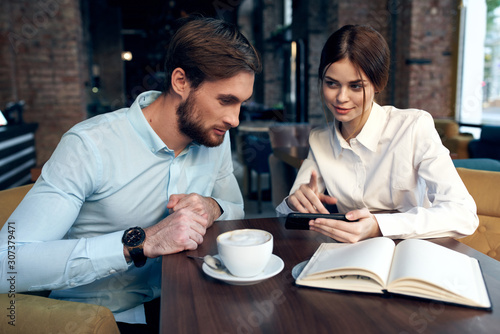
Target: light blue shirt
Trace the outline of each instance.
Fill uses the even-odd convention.
[[[195,193],[214,198],[224,211],[219,220],[244,218],[243,199],[233,171],[229,134],[221,145],[210,149],[192,142],[176,157],[149,125],[141,109],[154,101],[161,93],[152,91],[141,94],[131,107],[91,118],[76,125],[64,135],[49,161],[44,165],[41,177],[9,219],[15,227],[16,253],[16,291],[53,290],[51,297],[61,299],[104,305],[116,314],[133,308],[160,295],[161,258],[149,259],[144,267],[136,268],[125,261],[121,239],[125,229],[135,226],[147,227],[155,224],[168,215],[166,205],[170,195]],[[0,292],[6,293],[9,289],[7,278],[7,230],[5,225],[0,234]],[[131,322],[142,322],[132,315]]]

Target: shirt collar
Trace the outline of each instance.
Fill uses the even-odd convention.
[[[153,153],[157,153],[162,150],[169,149],[152,128],[147,121],[141,109],[146,107],[156,100],[162,93],[158,91],[148,91],[140,94],[136,99],[127,112],[127,116],[132,126],[147,146]]]
[[[356,140],[372,152],[376,151],[383,129],[383,125],[387,117],[385,110],[381,106],[374,102],[368,119],[360,133],[356,136]],[[349,144],[344,139],[339,129],[339,122],[335,119],[333,126],[332,132],[335,132],[335,136],[333,136],[332,141],[333,151],[336,158],[340,155],[343,149],[349,148]]]
[[[344,148],[346,148],[349,146],[346,142],[344,138],[343,138],[339,129],[339,122],[336,120],[334,120],[332,127],[329,132],[329,134],[331,138],[331,143],[333,150],[333,151],[335,158],[338,158]],[[336,133],[333,136],[332,133]]]
[[[383,125],[387,115],[385,111],[381,106],[374,102],[368,119],[363,128],[356,138],[363,145],[371,151],[374,152],[376,151],[383,129]]]

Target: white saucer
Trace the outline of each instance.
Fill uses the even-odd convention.
[[[309,261],[310,260],[306,260],[296,265],[292,270],[292,277],[295,279],[297,279],[300,274]]]
[[[264,280],[274,276],[281,272],[284,267],[284,263],[282,259],[276,255],[272,254],[268,264],[261,273],[255,276],[246,278],[238,277],[234,276],[227,271],[227,269],[219,270],[215,270],[211,268],[205,263],[202,266],[203,271],[209,276],[216,279],[223,281],[229,284],[236,285],[249,285],[256,284]],[[215,255],[215,257],[220,259],[219,255]]]

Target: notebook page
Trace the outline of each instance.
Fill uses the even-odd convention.
[[[408,239],[400,243],[397,247],[395,253],[393,267],[390,276],[389,282],[405,277],[409,277],[426,281],[437,286],[440,286],[456,294],[483,304],[484,300],[489,301],[477,260],[466,255],[446,248],[428,241],[415,239]]]
[[[325,272],[333,269],[346,268],[361,268],[374,273],[380,277],[385,283],[389,274],[394,251],[395,244],[391,239],[382,237],[365,240],[354,244],[323,243],[300,275],[299,279],[311,274]]]

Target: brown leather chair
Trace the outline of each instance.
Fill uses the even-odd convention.
[[[119,330],[112,313],[107,307],[90,304],[57,300],[41,296],[16,292],[0,294],[0,306],[4,312],[0,326],[0,333],[77,333],[84,333],[119,334]],[[0,191],[0,228],[5,224],[12,213],[33,185],[27,185],[19,187]]]
[[[449,149],[451,155],[453,159],[465,159],[469,158],[469,153],[468,146],[470,141],[473,140],[473,136],[470,134],[464,134],[459,132],[459,126],[457,122],[452,119],[434,119],[435,126],[444,146]]]
[[[471,235],[457,240],[495,259],[500,261],[500,172],[460,168],[456,168],[469,192],[476,202],[479,221],[479,225],[476,231]]]

